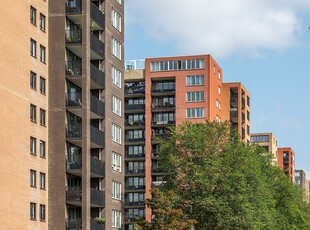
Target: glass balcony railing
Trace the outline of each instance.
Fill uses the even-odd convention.
[[[66,30],[66,43],[69,44],[73,44],[82,43],[82,30],[80,29],[68,29],[70,30]]]
[[[80,0],[68,0],[66,3],[66,13],[73,14],[81,14],[82,10],[82,1]]]
[[[67,95],[67,104],[66,102],[67,107],[81,107],[82,105],[82,97],[81,92],[68,92]]]
[[[69,76],[81,76],[82,74],[82,62],[80,61],[67,61],[66,64],[66,75]]]

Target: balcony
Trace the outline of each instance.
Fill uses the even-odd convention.
[[[234,123],[238,123],[238,109],[230,109],[230,120]]]
[[[67,15],[71,15],[80,14],[82,13],[82,1],[80,0],[68,0],[66,3],[66,11]]]
[[[66,44],[70,45],[79,44],[81,45],[82,41],[82,30],[80,29],[69,29],[67,30],[66,31]]]
[[[126,136],[125,139],[126,144],[125,142],[126,145],[132,144],[135,145],[144,144],[145,142],[145,137],[135,138]]]
[[[90,134],[91,144],[91,148],[104,148],[104,143],[105,137],[104,132],[103,132],[97,128],[91,125],[90,128]]]
[[[131,105],[125,104],[125,111],[126,113],[131,112],[143,112],[145,109],[145,104],[129,104]]]
[[[126,170],[126,176],[137,175],[144,175],[145,174],[145,170],[143,169],[137,169],[133,170]]]
[[[103,72],[98,68],[92,64],[90,64],[90,67],[91,89],[104,89],[105,85],[105,76],[104,72]]]
[[[100,230],[105,229],[105,223],[100,223],[94,219],[91,219],[90,222],[90,229],[93,230]]]
[[[131,154],[130,155],[127,151],[126,154],[126,159],[131,160],[131,161],[135,159],[138,159],[145,158],[145,153]]]
[[[82,125],[77,123],[78,124],[67,124],[66,127],[66,137],[67,141],[71,143],[80,147],[81,147],[82,143]]]
[[[95,5],[91,2],[90,3],[90,14],[92,30],[104,30],[105,26],[104,15],[102,11]]]
[[[245,100],[246,99],[242,98],[242,109],[246,108],[245,107]]]
[[[164,127],[168,125],[174,125],[177,123],[173,120],[156,120],[158,121],[153,121],[152,124],[152,126],[157,127]]]
[[[166,140],[164,141],[171,140],[172,134],[168,133],[164,133],[162,134],[156,134],[152,135],[152,142],[160,142],[160,140]]]
[[[75,186],[70,186],[67,188],[66,195],[66,200],[67,204],[78,206],[80,207],[81,206],[82,198],[82,187],[78,186],[74,187]],[[94,188],[90,188],[90,197],[91,197],[90,201],[91,207],[104,207],[104,192]]]
[[[152,184],[152,188],[159,188],[163,187],[166,183],[166,181],[153,181]]]
[[[139,190],[145,190],[145,185],[126,185],[125,190],[126,188],[126,192],[132,190],[134,191]]]
[[[242,112],[242,124],[246,123],[245,122],[245,113]]]
[[[104,177],[105,173],[104,166],[104,162],[93,157],[90,157],[91,172],[91,177],[94,178],[100,177]],[[79,158],[74,160],[68,160],[67,158],[67,166],[66,168],[68,173],[81,177],[82,175],[82,160]]]
[[[76,230],[81,228],[82,224],[82,220],[80,219],[66,219],[66,230]]]
[[[162,175],[165,173],[161,172],[163,171],[158,168],[152,168],[152,174],[155,175]]]
[[[127,130],[140,128],[145,126],[145,121],[143,120],[138,120],[134,121],[129,121],[131,122],[125,121],[125,127]]]
[[[93,60],[99,60],[104,59],[104,49],[105,51],[104,43],[99,39],[92,34],[90,34],[90,59]]]
[[[166,102],[162,104],[158,104],[154,103],[152,105],[152,111],[157,112],[172,111],[176,110],[175,109],[175,104],[169,103],[170,102]]]
[[[104,115],[104,102],[103,102],[95,97],[91,95],[90,98],[90,112],[91,110],[90,117],[92,119],[103,119]]]
[[[135,83],[126,83],[125,86],[125,96],[126,98],[139,97],[144,97],[145,91],[145,83],[143,82],[139,82]]]
[[[144,207],[145,206],[145,202],[143,201],[138,201],[134,202],[130,201],[126,201],[125,203],[125,207],[126,206],[130,208],[135,207]]]

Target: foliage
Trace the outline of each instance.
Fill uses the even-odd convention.
[[[158,189],[152,189],[152,199],[146,199],[146,203],[152,210],[154,217],[151,223],[147,221],[143,220],[139,220],[137,224],[135,225],[135,229],[140,230],[182,230],[188,229],[197,222],[191,219],[190,219],[184,214],[182,210],[178,205],[180,203],[178,199],[179,199],[173,191],[170,191],[164,194]]]
[[[177,229],[173,227],[168,228],[164,224],[173,222],[172,217],[185,220],[195,220],[195,229],[235,229],[307,229],[309,222],[309,208],[302,200],[302,195],[298,188],[289,182],[288,177],[277,167],[271,164],[271,156],[258,146],[241,142],[235,133],[231,131],[228,123],[206,122],[204,123],[194,123],[187,122],[171,130],[172,138],[170,142],[162,142],[159,159],[163,171],[166,172],[167,182],[162,190],[163,198],[156,190],[152,200],[147,201],[157,219],[151,223],[143,222],[144,229]],[[182,210],[180,216],[171,215],[171,211]]]

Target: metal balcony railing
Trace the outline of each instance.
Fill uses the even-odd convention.
[[[66,75],[69,76],[81,76],[82,74],[82,62],[80,61],[67,61],[66,64]]]
[[[70,29],[66,30],[66,43],[69,44],[75,44],[82,43],[82,30],[80,29]]]

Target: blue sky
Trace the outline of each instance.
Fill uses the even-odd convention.
[[[125,2],[125,59],[143,59],[147,57],[155,57],[202,54],[211,54],[223,69],[223,78],[225,82],[241,81],[251,94],[251,132],[273,132],[276,136],[280,147],[292,147],[295,152],[296,169],[302,169],[306,171],[308,179],[310,179],[310,73],[310,4],[310,0],[201,0],[130,0]]]

